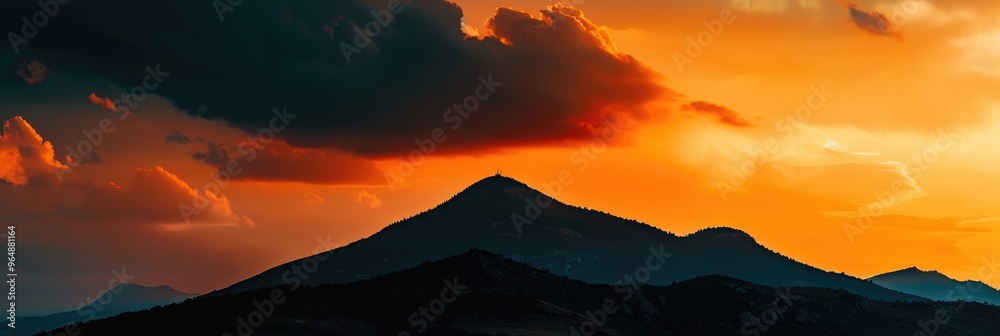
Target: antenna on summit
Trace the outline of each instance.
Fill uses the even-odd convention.
[[[494,176],[502,176],[500,170],[501,169],[497,169],[496,171],[496,175]]]

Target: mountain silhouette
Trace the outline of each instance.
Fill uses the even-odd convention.
[[[487,251],[472,250],[465,253],[349,284],[292,287],[287,285],[232,294],[204,296],[180,303],[77,325],[82,335],[387,335],[729,335],[911,335],[926,327],[939,335],[983,335],[982,331],[1000,330],[1000,307],[969,303],[959,311],[951,310],[952,317],[946,325],[928,324],[937,309],[949,309],[938,302],[888,302],[872,300],[841,290],[821,288],[774,288],[720,275],[703,276],[668,286],[590,284],[547,272]]]
[[[705,275],[719,274],[771,286],[799,286],[839,288],[874,299],[920,301],[924,298],[887,289],[857,278],[825,271],[800,263],[765,248],[744,232],[729,228],[704,229],[683,238],[646,224],[600,212],[561,203],[514,179],[496,174],[476,182],[445,202],[432,209],[388,226],[371,236],[314,257],[308,257],[283,264],[211,294],[232,293],[285,284],[302,284],[313,285],[347,283],[413,267],[423,262],[439,259],[473,249],[490,251],[549,271],[555,274],[591,283],[612,284],[637,271],[655,252],[670,255],[659,269],[649,274],[645,282],[656,285],[665,285]],[[304,265],[314,271],[299,275]]]
[[[179,302],[197,295],[180,292],[166,285],[152,287],[125,283],[103,293],[99,298],[76,310],[40,316],[19,317],[17,327],[18,335],[29,335],[44,330],[50,330],[78,322],[109,317],[122,313],[141,310],[163,305]]]
[[[978,281],[959,281],[948,277],[936,271],[923,271],[915,267],[905,269],[875,276],[868,280],[881,286],[903,292],[940,301],[954,301],[959,300],[989,303],[995,305],[1000,305],[1000,291],[988,285]]]

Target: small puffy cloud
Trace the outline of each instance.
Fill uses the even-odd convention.
[[[739,127],[752,127],[753,125],[744,119],[736,112],[724,106],[714,104],[703,101],[698,101],[683,105],[681,109],[684,111],[694,112],[700,114],[712,116],[720,122],[729,125]]]
[[[43,64],[36,60],[33,60],[20,63],[15,73],[28,84],[31,85],[39,83],[48,78],[53,73]]]
[[[847,4],[851,20],[857,27],[870,34],[889,38],[902,39],[901,33],[896,25],[890,21],[884,13],[877,11],[868,12],[860,9],[856,4]]]
[[[66,165],[56,160],[52,143],[44,140],[28,122],[19,115],[6,121],[3,127],[3,132],[0,136],[0,179],[15,186],[46,186],[58,183],[57,172],[69,169]]]
[[[116,106],[113,101],[109,98],[97,96],[95,93],[91,93],[88,97],[91,103],[100,106],[113,112],[116,112]]]
[[[206,144],[206,151],[202,152],[195,152],[191,155],[193,159],[202,163],[215,166],[221,170],[225,170],[225,166],[228,161],[233,160],[236,156],[230,154],[228,149],[226,149],[224,145],[209,141]]]
[[[383,201],[376,195],[370,193],[364,190],[360,192],[353,193],[355,203],[365,205],[373,209],[383,205]]]
[[[181,133],[177,130],[173,130],[171,134],[167,135],[165,138],[165,143],[177,143],[182,145],[190,143],[193,140],[187,136]]]

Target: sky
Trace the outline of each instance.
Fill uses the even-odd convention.
[[[6,75],[0,77],[0,224],[17,226],[21,294],[44,299],[24,304],[23,315],[72,309],[103,291],[117,275],[142,285],[168,285],[185,292],[204,293],[227,286],[270,267],[369,236],[389,224],[432,207],[497,169],[565,202],[632,218],[682,236],[707,227],[728,226],[748,232],[762,245],[810,265],[863,278],[912,266],[1000,287],[1000,279],[979,276],[999,267],[995,245],[1000,239],[1000,97],[1000,4],[993,1],[649,0],[618,1],[442,0],[257,1],[234,6],[160,1],[136,3],[115,0],[94,4],[70,3],[48,13],[36,3],[0,4],[0,23],[9,41],[0,52]],[[20,18],[38,14],[46,23],[27,27]]]

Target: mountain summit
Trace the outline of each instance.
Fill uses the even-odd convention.
[[[943,274],[936,271],[923,271],[915,267],[905,269],[875,276],[869,279],[874,283],[887,288],[940,301],[955,301],[959,300],[980,302],[984,302],[1000,306],[1000,291],[978,281],[961,281],[950,278]]]
[[[512,178],[494,175],[474,183],[435,208],[390,225],[373,235],[314,258],[309,257],[283,264],[219,291],[226,294],[285,284],[300,284],[314,285],[352,282],[413,267],[428,261],[437,260],[473,249],[483,249],[567,277],[592,283],[612,284],[641,276],[649,284],[662,285],[706,275],[719,274],[771,286],[804,286],[842,288],[863,296],[887,300],[924,300],[918,297],[886,289],[860,279],[824,271],[797,262],[760,246],[750,235],[736,229],[724,228],[706,229],[685,237],[680,237],[646,224],[597,211],[564,204]],[[296,275],[295,270],[302,269],[306,262],[317,264],[315,271],[303,276]]]
[[[198,295],[180,292],[167,285],[153,286],[146,286],[129,283],[124,283],[103,293],[99,298],[76,310],[42,316],[19,317],[18,331],[24,335],[31,335],[39,331],[61,327],[72,323],[114,316],[126,312],[131,312],[183,301]]]

